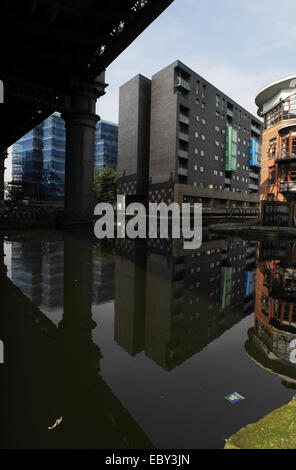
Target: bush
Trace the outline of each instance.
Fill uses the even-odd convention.
[[[94,173],[94,192],[96,204],[101,203],[106,203],[115,204],[117,197],[117,174],[116,170],[107,167],[102,170],[99,170],[95,168]]]

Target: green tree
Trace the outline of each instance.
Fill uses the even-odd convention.
[[[104,202],[112,204],[116,204],[117,192],[117,171],[108,167],[103,168],[105,169],[99,170],[95,168],[94,173],[94,191],[96,204]]]

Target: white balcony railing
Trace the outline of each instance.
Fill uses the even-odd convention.
[[[176,86],[179,87],[180,87],[186,90],[186,91],[190,91],[191,87],[190,88],[190,83],[188,81],[181,77],[177,77]]]

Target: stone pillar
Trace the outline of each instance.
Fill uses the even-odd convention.
[[[4,151],[0,152],[0,201],[3,201],[4,199],[4,180],[5,164],[5,160],[7,157],[7,151]]]
[[[96,125],[99,119],[96,113],[96,101],[98,97],[104,94],[104,89],[105,85],[100,82],[95,82],[91,84],[79,83],[73,86],[72,87],[70,104],[62,117],[64,118],[66,129],[66,154],[65,197],[65,204],[66,222],[71,223],[79,223],[90,222],[93,212],[94,207],[93,188],[94,156],[94,141]]]

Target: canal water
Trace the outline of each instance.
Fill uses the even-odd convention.
[[[204,449],[223,448],[229,436],[292,399],[296,386],[296,366],[290,362],[290,343],[296,336],[296,247],[293,242],[251,241],[234,238],[204,237],[202,247],[195,251],[184,251],[178,242],[170,240],[100,242],[85,233],[74,234],[54,231],[35,231],[2,235],[0,241],[0,281],[1,297],[0,338],[4,346],[4,364],[0,364],[0,447],[5,448]],[[236,391],[246,399],[236,404],[231,404],[224,398]]]

